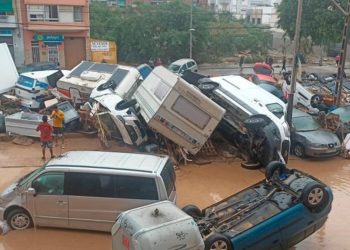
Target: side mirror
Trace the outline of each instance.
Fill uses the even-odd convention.
[[[27,193],[32,195],[35,196],[36,196],[36,190],[33,188],[28,188],[27,191]]]

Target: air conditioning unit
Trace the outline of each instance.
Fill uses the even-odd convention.
[[[97,72],[87,71],[83,71],[80,76],[81,79],[84,80],[93,81],[97,81],[101,78],[101,74]]]

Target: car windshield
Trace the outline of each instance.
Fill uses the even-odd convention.
[[[180,68],[180,65],[172,64],[170,64],[168,68],[170,71],[174,72],[178,72]]]
[[[310,131],[314,131],[320,129],[320,126],[312,117],[308,116],[301,116],[299,117],[293,117],[292,124],[296,131],[301,132]]]
[[[22,177],[18,180],[18,186],[21,186],[25,184],[33,177],[38,173],[42,171],[45,167],[46,165],[43,166],[29,173]]]
[[[348,107],[341,107],[331,112],[331,113],[336,114],[338,114],[340,116],[340,120],[343,122],[349,122],[350,120],[350,106],[346,106]]]
[[[284,112],[283,108],[280,104],[276,103],[271,103],[273,104],[267,104],[266,106],[270,112],[271,112],[276,116],[279,118],[283,117],[284,116]]]

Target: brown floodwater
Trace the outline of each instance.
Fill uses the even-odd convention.
[[[331,213],[325,225],[318,231],[293,248],[299,250],[314,249],[341,250],[350,249],[350,235],[349,230],[350,218],[347,212],[350,211],[350,161],[338,158],[330,160],[313,161],[309,160],[300,160],[292,157],[288,166],[300,169],[313,175],[332,187],[334,195],[334,200]],[[181,166],[177,172],[177,179],[178,205],[181,207],[189,203],[195,204],[203,208],[261,180],[264,176],[261,171],[246,170],[240,167],[240,160],[232,160],[234,161],[218,162],[202,166],[194,165]],[[4,236],[0,236],[0,250],[81,250],[111,250],[111,236],[107,233],[92,232],[86,231],[40,228],[34,228],[24,231],[11,231]],[[39,163],[37,155],[33,156],[33,151],[26,149],[22,151],[10,145],[0,153],[0,191],[15,179],[30,171]],[[7,164],[3,160],[10,155],[14,157],[16,153],[26,158],[25,162],[11,162]],[[2,168],[9,165],[14,167],[10,168]],[[6,150],[6,156],[2,153]],[[33,146],[36,150],[38,145]]]

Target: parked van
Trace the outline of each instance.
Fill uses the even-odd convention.
[[[104,231],[110,231],[120,212],[164,200],[176,201],[175,174],[172,163],[167,156],[160,156],[140,154],[89,151],[72,151],[53,159],[39,168],[19,179],[4,190],[0,195],[0,220],[6,220],[12,229],[25,229],[33,225],[40,226],[71,228]]]
[[[133,209],[122,213],[118,218],[112,229],[112,249],[115,250],[171,250],[179,249],[186,250],[204,250],[204,242],[198,227],[193,218],[188,215],[169,201],[163,201],[142,207]]]

